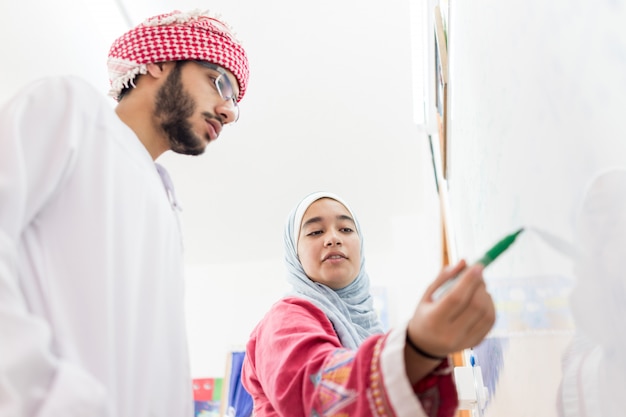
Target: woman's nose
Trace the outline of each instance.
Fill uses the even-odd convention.
[[[335,232],[328,232],[326,236],[326,246],[341,245],[341,240],[339,235]]]

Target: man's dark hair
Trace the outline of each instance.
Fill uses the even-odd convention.
[[[117,100],[118,102],[122,100],[122,98],[129,94],[130,90],[134,89],[135,88],[132,84],[127,87],[123,87],[118,96],[117,95]],[[176,67],[183,65],[185,63],[189,61],[185,60],[178,60],[180,61],[175,61]],[[143,74],[138,74],[134,81],[138,80],[139,78]]]

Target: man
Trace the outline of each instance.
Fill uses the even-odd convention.
[[[193,403],[185,331],[181,236],[177,216],[178,209],[167,173],[153,161],[166,150],[193,155],[202,153],[208,144],[218,138],[223,126],[238,120],[238,104],[247,89],[248,63],[244,49],[224,24],[202,12],[175,12],[153,17],[113,42],[108,62],[111,79],[111,93],[119,102],[115,110],[91,87],[75,77],[60,77],[39,81],[21,91],[0,113],[0,416],[125,416],[193,416]]]

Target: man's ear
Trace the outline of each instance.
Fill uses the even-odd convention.
[[[167,64],[173,64],[171,63],[160,62],[156,63],[150,63],[146,64],[147,71],[147,75],[148,74],[155,78],[159,78],[161,77],[166,73],[168,66]]]

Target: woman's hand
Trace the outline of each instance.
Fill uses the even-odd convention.
[[[484,267],[479,264],[466,267],[465,261],[461,261],[453,267],[444,268],[436,279],[426,290],[409,322],[407,332],[409,338],[419,349],[433,356],[444,357],[452,353],[475,346],[480,343],[490,330],[495,322],[495,307],[492,299],[486,288],[482,273]],[[413,354],[406,354],[407,366],[407,371],[412,382],[422,378],[426,368],[434,369],[438,362],[425,357],[420,361],[418,353],[413,350]],[[436,301],[432,296],[437,288],[458,274],[459,278],[449,291]],[[421,361],[426,366],[408,366],[418,365]],[[407,346],[406,351],[412,348]]]

